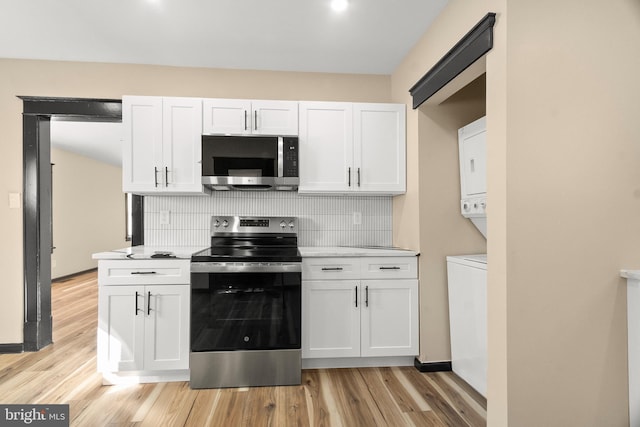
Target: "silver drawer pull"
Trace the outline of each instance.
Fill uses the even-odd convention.
[[[392,266],[394,267],[379,267],[380,270],[400,270],[401,268],[397,266]]]
[[[131,275],[150,275],[157,274],[157,272],[155,271],[143,271],[141,272],[131,272]]]
[[[322,267],[321,271],[341,271],[344,269],[341,267]]]

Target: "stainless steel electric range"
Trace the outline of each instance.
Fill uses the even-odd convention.
[[[211,218],[211,247],[193,255],[191,261],[191,296],[190,387],[197,388],[238,387],[301,384],[301,258],[297,245],[297,223],[296,218],[220,216]]]

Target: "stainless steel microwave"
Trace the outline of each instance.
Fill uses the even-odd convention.
[[[224,136],[202,135],[202,182],[206,187],[217,190],[297,190],[299,184],[298,137],[266,136]]]

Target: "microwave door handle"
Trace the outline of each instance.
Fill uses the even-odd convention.
[[[279,177],[283,177],[284,175],[284,142],[283,137],[278,137],[278,143],[277,141],[278,146],[277,148],[278,152],[277,163],[277,169],[278,167],[277,176]]]

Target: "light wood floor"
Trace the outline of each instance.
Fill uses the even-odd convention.
[[[486,426],[486,400],[451,372],[423,374],[412,367],[316,370],[304,370],[300,386],[229,389],[191,390],[187,382],[116,386],[102,386],[100,376],[96,371],[97,281],[94,271],[54,285],[52,291],[54,326],[54,344],[36,353],[0,355],[0,404],[69,404],[72,426],[136,425],[167,426],[346,426]]]

